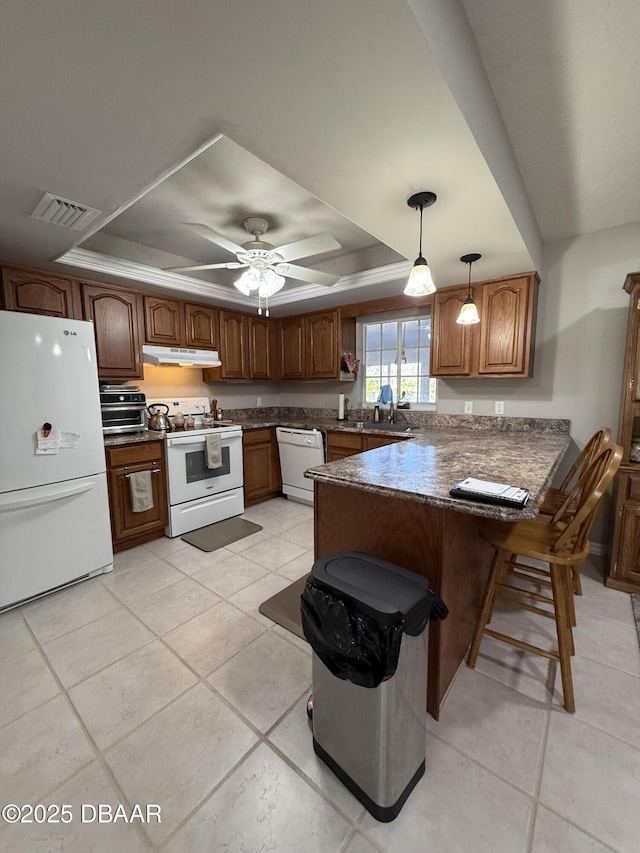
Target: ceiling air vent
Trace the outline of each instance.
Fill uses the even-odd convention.
[[[45,193],[30,217],[75,230],[83,230],[101,211],[82,205],[70,200],[55,196],[50,193]]]

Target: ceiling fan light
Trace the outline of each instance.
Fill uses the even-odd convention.
[[[464,301],[459,314],[456,320],[456,324],[467,325],[477,324],[481,321],[474,301],[470,296]]]
[[[410,296],[424,296],[435,292],[436,288],[432,278],[431,272],[426,260],[423,256],[419,256],[415,261],[404,289],[404,294]]]
[[[260,275],[254,269],[250,268],[243,273],[234,283],[234,286],[242,293],[248,296],[255,292],[260,287]]]

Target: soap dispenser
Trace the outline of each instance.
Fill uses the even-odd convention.
[[[378,404],[375,404],[374,407],[373,421],[377,423],[378,422],[380,422],[380,408]]]

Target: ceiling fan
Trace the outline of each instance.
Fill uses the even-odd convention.
[[[269,226],[269,221],[261,217],[250,217],[244,220],[243,225],[253,239],[241,245],[237,244],[217,233],[204,224],[194,223],[186,223],[191,229],[205,238],[236,255],[237,261],[166,268],[168,271],[181,272],[214,269],[236,269],[247,268],[257,274],[270,272],[280,277],[286,276],[302,281],[331,287],[339,280],[339,276],[289,263],[291,261],[342,248],[340,244],[328,234],[324,233],[276,247],[262,239]],[[250,290],[258,290],[258,285]],[[246,277],[246,272],[240,280]]]

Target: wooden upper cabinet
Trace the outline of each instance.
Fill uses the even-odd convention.
[[[338,351],[339,337],[339,310],[328,311],[305,316],[306,332],[306,379],[340,379],[340,355]]]
[[[536,273],[473,284],[472,294],[480,315],[480,323],[470,326],[459,325],[456,321],[461,307],[468,294],[468,287],[445,288],[436,292],[433,303],[430,375],[443,378],[523,377],[532,375],[536,317],[538,277]]]
[[[280,342],[281,346],[280,355],[281,378],[289,380],[300,380],[305,378],[305,330],[304,316],[283,318],[280,322]]]
[[[532,291],[532,281],[526,277],[493,282],[484,283],[481,289],[480,314],[481,318],[478,374],[512,374],[520,376],[529,375],[532,325],[533,315],[531,304],[534,295]]]
[[[265,317],[253,316],[248,319],[249,331],[249,378],[256,380],[273,380],[273,331],[275,321]]]
[[[248,352],[248,315],[234,312],[220,311],[220,358],[222,363],[220,377],[222,379],[249,379]]]
[[[143,370],[141,346],[143,324],[141,319],[142,307],[139,294],[129,291],[103,285],[82,283],[82,296],[85,319],[93,321],[96,342],[98,373],[100,378],[128,379],[133,378],[143,378]]]
[[[184,303],[176,299],[144,295],[143,299],[144,308],[145,342],[151,344],[180,347],[185,345],[184,312]]]
[[[4,309],[72,319],[83,319],[82,305],[79,283],[74,279],[52,275],[43,272],[2,268],[2,292]]]
[[[198,349],[210,349],[217,350],[219,346],[218,321],[218,310],[211,306],[184,303],[186,331],[186,346]]]
[[[456,321],[462,305],[468,294],[468,287],[442,289],[435,292],[433,306],[431,352],[431,362],[430,375],[435,376],[468,376],[471,372],[471,332],[470,327],[458,324]]]

